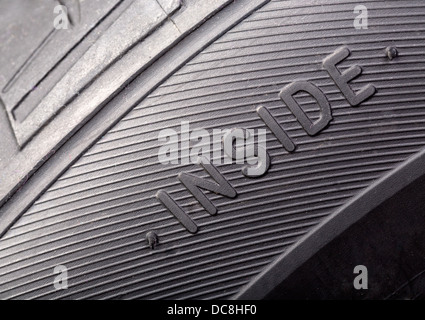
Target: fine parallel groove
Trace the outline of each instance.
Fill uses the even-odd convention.
[[[300,56],[295,54],[291,55],[285,55],[280,57],[276,57],[277,53],[279,53],[282,51],[268,51],[263,53],[264,56],[270,55],[270,53],[275,54],[274,56],[265,58],[261,58],[255,57],[255,59],[251,58],[252,61],[245,61],[241,62],[241,59],[235,59],[228,65],[222,63],[218,64],[213,64],[209,65],[207,69],[202,69],[198,66],[209,63],[214,62],[209,60],[201,61],[193,65],[194,68],[188,68],[188,70],[182,71],[175,75],[177,79],[173,81],[169,81],[164,84],[162,88],[172,87],[181,84],[190,83],[187,81],[196,82],[199,78],[192,79],[190,78],[186,81],[181,82],[181,78],[199,73],[205,73],[206,70],[211,71],[215,71],[219,69],[224,69],[243,66],[247,64],[251,65],[256,64],[267,62],[276,62],[283,61],[288,59],[292,59],[303,60],[298,58]],[[374,52],[378,50],[382,49],[382,47],[375,46],[377,47],[371,47],[358,50],[354,48],[350,50],[356,55],[360,52]],[[328,50],[322,52],[318,51],[305,53],[304,58],[310,58],[319,55],[325,56],[331,52],[327,51]],[[401,49],[410,48],[410,46],[404,45],[402,44],[397,46]],[[419,42],[415,47],[416,49],[425,46]],[[248,70],[240,72],[250,72]],[[250,58],[250,56],[248,56],[244,58]],[[420,52],[415,54],[421,54]],[[414,52],[411,53],[414,55]]]
[[[354,115],[361,113],[374,113],[380,111],[386,110],[397,111],[405,110],[414,109],[421,107],[421,105],[414,105],[411,107],[407,106],[397,107],[388,106],[386,101],[375,105],[381,105],[384,107],[381,109],[367,110],[360,110],[358,111],[354,110],[350,110],[350,114]],[[98,162],[103,161],[106,159],[111,159],[119,157],[119,155],[115,156],[110,155],[108,158],[102,159],[93,160],[90,162],[82,162],[84,163],[74,167],[77,168],[89,165]],[[125,152],[126,153],[121,152],[120,155],[122,156],[131,155],[140,151],[136,150],[135,151]],[[290,115],[290,113],[286,112],[275,113],[277,117],[282,117]],[[58,180],[61,181],[73,178],[79,175],[68,175]],[[346,106],[336,106],[332,109],[337,111],[341,108],[345,112]],[[253,125],[249,127],[253,129],[258,129],[264,127],[261,125]],[[346,113],[340,113],[334,112],[334,117],[344,116]],[[91,173],[105,168],[103,167],[96,169],[92,171],[86,171],[86,173]],[[136,146],[140,143],[125,145],[125,147],[132,146]],[[423,99],[420,98],[411,100],[411,102],[420,101]],[[282,109],[283,108],[277,107],[271,107],[270,110]],[[251,118],[247,121],[252,122],[257,118]],[[281,123],[290,123],[293,121],[284,121]],[[147,159],[152,156],[148,156],[140,159]],[[56,190],[56,188],[52,188],[50,191]],[[288,128],[289,132],[294,129]],[[207,129],[212,129],[209,127],[204,127]],[[125,164],[123,163],[119,163],[116,165]],[[154,141],[154,139],[146,141]],[[116,149],[111,149],[112,152]],[[402,102],[407,102],[406,100]],[[299,135],[295,137],[300,137]],[[181,150],[186,150],[185,148]]]
[[[255,57],[264,54],[264,46],[259,45],[263,50],[259,52],[249,53],[245,53],[243,52],[237,55],[231,55],[222,57],[219,59],[208,59],[208,62],[218,62],[224,60],[230,60],[239,59],[243,57]],[[381,38],[378,40],[352,42],[349,44],[353,45],[360,45],[366,43],[370,44],[378,42],[390,43],[394,41],[409,40],[419,41],[424,39],[411,38],[413,39],[407,39],[404,37],[395,39],[390,37],[388,38]],[[315,45],[315,48],[325,48],[329,49],[328,54],[332,53],[336,45],[330,44],[323,44],[321,45]],[[286,49],[287,51],[300,50],[306,50],[311,47],[305,46],[295,48],[291,49]],[[272,50],[268,50],[267,53],[281,53],[285,51],[285,49],[276,49]],[[376,50],[382,50],[382,45],[380,46],[375,46]],[[305,58],[301,55],[297,55],[298,58]],[[197,63],[202,63],[201,61]],[[274,44],[277,45],[278,43]]]
[[[86,191],[91,190],[92,186],[86,189],[76,190],[75,189],[74,193],[66,193],[65,195],[56,197],[49,200],[47,199],[41,202],[41,200],[38,204],[44,203],[55,200],[62,197],[80,193]],[[125,182],[132,179],[132,177],[126,177],[122,179],[102,185],[97,185],[97,187],[103,187],[110,184],[114,184],[118,182]],[[162,176],[150,180],[150,182],[155,181],[166,179],[171,179],[174,177],[171,173],[170,175]],[[367,129],[380,126],[380,127],[384,127],[377,124],[370,124],[366,126],[357,126],[354,128],[358,129],[362,128]],[[412,120],[410,121],[406,121],[400,122],[403,124],[416,124],[421,123],[424,121]],[[159,169],[156,173],[154,170],[149,173],[153,174],[161,172],[173,171],[171,168],[164,170]],[[401,123],[398,121],[387,123],[388,127],[389,126],[399,125]],[[238,171],[236,168],[231,171],[223,171],[224,174],[229,174],[234,173]],[[412,127],[404,130],[413,131],[419,131],[420,127],[418,128]],[[298,146],[304,146],[308,145],[313,142],[309,141],[305,143],[298,143]],[[397,131],[391,130],[386,130],[382,133],[393,133]],[[114,189],[109,189],[104,192],[108,193],[115,191]],[[148,164],[140,168],[146,168],[154,164]],[[323,142],[328,141],[325,139],[323,140],[317,140],[314,142]],[[61,205],[70,203],[68,202],[62,202]],[[348,137],[341,137],[340,140],[342,140]],[[345,132],[346,128],[340,130]],[[78,200],[86,199],[84,198],[79,198]],[[35,212],[31,212],[31,214],[38,212],[36,210]],[[274,149],[278,149],[280,147],[275,147]],[[305,150],[303,151],[308,151],[307,147]],[[122,172],[127,173],[127,170]],[[298,137],[295,134],[294,137]],[[101,179],[102,177],[96,177]],[[129,186],[134,186],[133,184]],[[273,150],[271,147],[270,150]]]
[[[112,143],[124,139],[128,139],[137,136],[136,134],[132,134],[127,137],[116,138],[109,140],[104,140],[99,142],[99,146],[100,145],[108,143]],[[88,153],[84,158],[92,156],[102,152],[113,150],[114,149],[107,149],[101,151]],[[162,121],[167,121],[179,119],[178,115],[168,118]],[[138,128],[134,126],[135,127],[129,127],[122,130],[113,131],[114,133],[131,129]],[[343,101],[343,98],[333,99],[329,99],[329,102]],[[187,105],[180,109],[185,109],[189,107],[194,107],[197,105]],[[224,100],[216,100],[210,102],[215,103],[226,101]],[[245,95],[238,97],[234,97],[233,99],[244,97],[250,97],[250,95]],[[195,123],[201,122],[206,119],[200,119],[192,122]],[[386,96],[391,95],[398,95],[401,93],[394,93],[390,94],[386,94]],[[266,94],[271,94],[276,93],[273,91],[267,91]],[[227,109],[229,110],[234,108],[234,106],[228,106]],[[153,130],[151,131],[145,131],[144,133],[154,132],[158,130]],[[328,94],[333,94],[337,93],[337,91],[332,91]],[[268,101],[266,102],[273,101],[278,101],[275,97],[274,99]],[[417,71],[422,71],[422,69],[414,69]],[[249,110],[251,114],[254,113],[253,110]],[[256,93],[251,96],[258,96]],[[250,121],[251,121],[257,118],[251,118]],[[154,121],[150,124],[158,123]],[[129,145],[125,145],[120,148],[128,146]],[[321,80],[326,78],[322,77]],[[177,109],[172,111],[178,111]],[[182,102],[180,101],[174,101],[177,102]],[[149,140],[154,141],[155,139]],[[225,125],[229,123],[224,123]],[[391,71],[388,72],[391,73]]]
[[[173,175],[166,175],[168,176],[151,179],[151,182],[155,182],[164,180],[165,179],[167,180],[173,178]],[[239,169],[230,169],[228,170],[223,171],[224,176],[225,175],[235,173],[239,171]],[[304,164],[299,165],[301,166],[291,166],[289,167],[293,169],[296,168],[303,168],[311,165]],[[402,130],[405,132],[410,131],[414,131],[421,130],[414,127],[412,128]],[[61,206],[74,202],[74,200],[73,200],[69,202],[62,202],[58,205],[56,206]],[[178,185],[178,182],[174,181],[173,183],[168,183],[165,185],[169,186]],[[121,189],[111,190],[109,189],[105,191],[105,193],[109,193]],[[376,124],[372,124],[365,127],[367,129],[372,128],[370,127],[376,126]],[[343,159],[333,160],[329,161],[332,162],[338,162],[336,161],[341,160],[343,161],[347,159],[345,158],[341,158]],[[383,133],[392,133],[394,131],[392,130],[386,130],[388,131],[383,131]],[[283,160],[283,162],[281,161],[276,161],[275,164],[279,164],[287,162]],[[122,181],[124,182],[129,180],[132,178],[123,178]],[[79,201],[87,198],[78,197],[78,201]],[[79,191],[81,192],[91,190],[91,188],[83,190]],[[371,134],[365,134],[364,137],[370,137]],[[32,211],[31,214],[35,214],[39,211]],[[184,188],[182,188],[176,191],[176,192],[184,190]],[[229,181],[234,181],[234,179],[230,178],[229,177]],[[340,136],[341,140],[345,138]],[[55,208],[55,206],[51,207],[50,208],[50,209]],[[132,186],[137,186],[138,184],[134,185],[129,185]],[[417,121],[413,121],[411,122],[417,123]],[[394,125],[390,123],[389,126],[390,126]],[[75,194],[76,194],[80,193],[76,191]],[[113,198],[108,198],[109,201]],[[78,207],[73,209],[74,210],[78,209]],[[395,122],[396,125],[399,122]],[[71,193],[67,193],[68,196]],[[92,196],[88,196],[89,199]],[[150,190],[145,190],[145,192]],[[379,139],[379,141],[381,140],[383,139]],[[44,203],[47,202],[45,200]],[[325,140],[322,141],[326,141],[326,138]],[[290,162],[294,163],[293,161]],[[146,183],[146,179],[145,182],[143,183]],[[278,149],[278,147],[275,148]],[[164,170],[161,171],[164,172]],[[99,193],[96,194],[99,195]],[[347,138],[349,137],[344,137]],[[303,144],[298,144],[301,145]],[[56,199],[51,199],[54,200]],[[144,199],[139,199],[142,200]]]
[[[23,215],[0,241],[0,298],[9,299],[189,299],[229,298],[281,253],[296,245],[298,240],[350,199],[425,146],[425,106],[423,100],[425,81],[425,44],[424,3],[416,1],[368,1],[370,17],[368,30],[356,30],[353,26],[353,6],[358,4],[357,0],[331,1],[272,1],[219,37],[139,103],[69,168]],[[297,146],[294,152],[287,152],[271,133],[267,131],[267,148],[273,163],[265,176],[250,180],[241,174],[241,164],[218,166],[219,170],[239,193],[234,200],[207,191],[207,196],[218,209],[219,215],[211,216],[176,178],[182,170],[203,177],[209,177],[199,166],[189,165],[162,166],[157,160],[158,132],[164,128],[179,128],[181,120],[190,120],[192,128],[212,129],[229,127],[266,128],[254,110],[259,105],[267,106]],[[317,136],[309,136],[277,95],[283,86],[297,80],[310,81],[323,90],[331,106],[333,119]],[[377,89],[376,95],[352,108],[321,65],[323,59],[343,44],[350,48],[351,54],[340,66],[341,71],[356,63],[362,67],[362,74],[349,84],[356,90],[371,82]],[[165,189],[194,220],[199,228],[198,234],[189,234],[153,196],[160,189]],[[56,291],[52,284],[52,269],[59,263],[68,267],[70,287],[64,291]],[[304,111],[313,119],[319,115],[317,103],[307,93],[297,96]],[[145,232],[155,229],[160,239],[153,251],[145,240]],[[385,55],[385,47],[395,45],[401,54],[390,62]]]
[[[218,258],[214,258],[218,261],[222,260],[222,257]],[[153,269],[159,270],[161,266],[157,266],[156,268]],[[207,264],[214,261],[206,261],[205,264]],[[127,276],[130,277],[130,278],[136,274],[132,274]],[[145,268],[142,272],[142,275],[145,271],[146,273],[146,269]],[[163,275],[158,273],[157,276],[159,277]],[[294,236],[296,235],[289,235],[289,238]],[[297,236],[301,235],[303,233],[298,233]],[[252,252],[247,252],[247,254],[250,254]],[[31,292],[29,291],[25,292],[23,293],[26,293]],[[191,262],[193,262],[193,259],[191,259]],[[37,288],[33,289],[35,290],[39,289]],[[199,265],[200,266],[199,264],[195,264],[195,265]],[[226,251],[222,251],[223,253]],[[242,253],[245,254],[245,253],[246,252]],[[185,268],[181,269],[184,270],[184,269]],[[165,264],[164,267],[166,266]],[[274,230],[273,232],[275,232]],[[258,251],[260,251],[259,249]],[[284,229],[285,231],[285,228]]]
[[[315,192],[317,193],[312,192],[308,194],[307,195],[303,194],[299,196],[288,196],[288,198],[292,199],[303,198],[307,198],[311,196],[324,194],[328,194],[328,190],[321,190],[323,191]],[[366,186],[362,183],[361,186],[351,186],[348,188],[339,187],[337,190],[339,191],[350,190],[350,188],[353,188],[358,189]],[[253,205],[247,205],[247,208],[260,206],[265,203],[259,202],[258,202]],[[223,215],[233,210],[234,209],[224,209],[220,211]],[[36,247],[46,245],[46,244],[51,242],[52,240],[49,241],[45,243],[39,241]],[[9,250],[14,247],[20,245],[16,242],[14,246],[9,246],[8,248]],[[13,254],[17,254],[21,252],[20,250],[15,250],[14,249]],[[279,199],[275,200],[270,200],[270,203],[279,202]],[[67,229],[63,230],[59,230],[54,233],[61,231],[66,231]],[[52,238],[55,240],[59,240],[62,238],[56,239],[58,238]],[[84,230],[83,233],[87,233],[87,230]],[[329,197],[324,197],[321,199],[326,199]],[[77,235],[79,233],[73,233],[73,235]],[[277,193],[278,196],[281,193]],[[32,240],[35,240],[39,238],[36,238]],[[53,250],[57,249],[58,248],[54,248]],[[181,200],[179,199],[177,198],[177,200]],[[305,202],[307,202],[306,199]],[[242,201],[244,200],[239,200]],[[292,206],[294,205],[289,205]]]
[[[182,254],[194,253],[199,252],[206,248],[207,247],[197,247],[197,248],[189,250],[189,251],[182,252]],[[207,256],[215,253],[213,252],[206,253],[204,252],[196,256],[198,258]],[[218,246],[225,244],[231,243],[233,240],[228,240],[224,241],[221,241],[217,243],[217,247]],[[179,260],[175,259],[177,260],[173,260],[172,264],[178,264],[184,262],[185,260]],[[326,206],[318,206],[316,207],[312,207],[313,210],[326,208]],[[102,257],[99,261],[105,260],[109,257],[102,256]],[[243,237],[241,238],[236,238],[237,241],[243,240],[245,238]],[[146,264],[144,263],[143,263],[138,265],[138,266],[142,266]],[[165,260],[164,258],[162,259],[156,260],[158,261]],[[96,269],[93,269],[92,272],[96,272]],[[130,253],[134,253],[134,251],[130,251]],[[189,261],[188,257],[185,261]],[[79,266],[83,268],[84,265]],[[296,211],[295,211],[291,213],[298,212]],[[67,262],[71,262],[73,261],[69,261]]]
[[[122,170],[118,170],[97,176],[85,179],[84,181],[87,182],[93,181],[107,177],[120,174],[139,169],[149,168],[152,164],[145,164],[139,166],[128,168]],[[99,171],[114,168],[128,164],[132,164],[136,161],[132,160],[117,162],[113,165],[109,165],[93,170],[86,170],[85,174],[95,173]],[[77,185],[82,182],[74,182],[68,183],[57,188],[51,188],[50,193]],[[42,201],[37,202],[37,205],[48,202],[59,198],[47,198]],[[382,147],[372,147],[376,149],[399,147],[400,146],[396,144]],[[273,146],[268,149],[271,150],[276,150],[280,149],[280,146]],[[303,148],[304,153],[305,152],[314,150],[314,146],[313,148]],[[79,175],[75,175],[67,179],[69,179],[77,177],[84,174],[83,172]],[[228,173],[233,173],[237,171],[225,171]],[[306,156],[298,159],[306,160]],[[362,148],[362,150],[368,150],[371,148]],[[212,147],[211,151],[215,151],[220,149],[213,149]],[[406,144],[409,145],[418,145],[415,143],[411,144]],[[198,171],[197,169],[192,171],[192,173]],[[215,158],[213,158],[210,160],[214,162]],[[324,156],[329,155],[329,153],[322,155]],[[341,146],[344,144],[340,144],[337,146]],[[34,213],[33,210],[30,214]],[[313,156],[309,156],[310,159]],[[417,115],[422,115],[421,113]],[[352,151],[348,152],[351,153]],[[155,173],[155,171],[152,172]]]

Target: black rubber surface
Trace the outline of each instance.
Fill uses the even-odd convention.
[[[424,298],[424,276],[425,260],[420,258],[424,255],[424,205],[425,185],[422,177],[383,203],[377,208],[369,213],[367,219],[363,219],[336,238],[288,278],[267,295],[268,299],[402,299],[408,300]],[[353,275],[353,268],[356,264],[369,266],[369,290],[355,290],[352,283]]]
[[[0,209],[0,223],[3,233],[0,243],[0,299],[43,299],[134,298],[153,299],[295,298],[413,298],[423,296],[423,283],[416,280],[414,293],[404,294],[404,282],[418,278],[423,266],[423,192],[423,178],[419,169],[404,169],[402,180],[382,178],[391,176],[411,158],[419,167],[423,158],[414,158],[425,146],[425,2],[420,0],[392,1],[241,1],[222,6],[196,29],[188,31],[179,42],[166,48],[159,57],[123,86],[65,141]],[[238,164],[217,165],[213,174],[197,164],[164,165],[158,162],[158,132],[166,127],[180,131],[181,121],[190,121],[191,129],[229,129],[234,128],[267,129],[267,149],[271,163],[269,170],[259,178],[246,177]],[[335,227],[331,237],[319,236],[323,244],[293,264],[285,277],[269,277],[270,266],[305,240],[354,199],[363,204],[361,220],[357,220],[355,212]],[[178,178],[183,172],[217,182],[220,189],[204,193],[218,211],[214,216],[207,210]],[[326,59],[338,53],[345,57],[337,67],[342,73],[355,65],[362,67],[349,85],[355,93],[364,92],[363,98],[355,102],[348,89],[335,82]],[[325,100],[315,99],[305,92],[296,94],[296,101],[303,109],[297,113],[285,100],[284,88],[299,81],[305,91],[311,83],[324,94]],[[367,292],[354,292],[352,286],[354,265],[368,265],[374,288]],[[167,193],[193,221],[179,221],[160,201],[159,190]],[[68,268],[69,289],[57,291],[53,285],[53,268],[61,264]],[[368,29],[355,29],[353,8],[360,3],[368,8]],[[377,201],[361,201],[366,189],[381,184],[384,196]],[[256,110],[261,106],[267,109],[288,136],[275,135],[266,114]],[[157,242],[152,250],[145,237],[149,231],[155,231]],[[312,122],[324,124],[320,128],[303,121],[303,112]],[[406,252],[411,253],[409,262],[397,264],[398,259],[405,259]],[[324,101],[328,102],[329,110],[324,112]],[[399,276],[411,264],[404,278]],[[286,274],[276,266],[273,272]],[[387,47],[398,52],[389,55]],[[374,282],[373,275],[382,277]]]

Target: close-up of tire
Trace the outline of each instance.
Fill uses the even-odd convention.
[[[0,0],[0,300],[349,300],[415,300],[425,298],[425,0],[87,0]],[[215,314],[233,314],[228,304],[225,309],[217,307]],[[179,314],[177,305],[168,314]]]

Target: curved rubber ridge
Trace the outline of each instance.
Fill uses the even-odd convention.
[[[222,13],[231,18],[233,5],[245,10],[244,2],[235,2],[194,32],[137,78],[72,138],[34,178],[42,184],[32,184],[20,193],[27,201],[21,202],[15,197],[14,207],[25,213],[0,241],[0,298],[74,298],[150,298],[229,298],[292,244],[361,190],[423,148],[425,143],[423,95],[424,70],[422,35],[418,30],[425,14],[422,2],[411,1],[400,7],[400,2],[367,2],[371,12],[380,13],[366,32],[353,29],[353,2],[336,3],[331,1],[300,3],[296,1],[273,1],[257,11],[206,48],[202,49],[223,25]],[[158,162],[158,132],[165,127],[179,130],[182,120],[191,120],[191,128],[260,128],[268,130],[267,148],[271,164],[267,174],[255,179],[244,176],[241,164],[217,166],[219,172],[237,192],[237,196],[206,193],[207,200],[193,187],[200,185],[216,191],[215,187],[200,179],[209,179],[205,170],[198,165],[163,165]],[[378,91],[371,99],[353,108],[349,92],[340,84],[338,88],[323,67],[323,59],[352,53],[341,63],[346,66],[361,66],[362,74],[351,83],[358,90],[371,83]],[[303,80],[317,86],[329,102],[331,114],[324,99],[312,99],[305,95],[299,96],[303,112],[293,105],[290,110],[282,100],[289,96],[279,94],[291,82],[301,82],[304,89],[313,90]],[[69,290],[56,291],[52,284],[52,268],[59,263],[69,267]],[[154,196],[161,190],[167,193],[196,224],[196,228],[168,201],[163,203]],[[389,45],[397,46],[400,56],[390,61],[384,49]],[[185,185],[177,178],[191,175],[201,178],[185,180]],[[325,116],[320,120],[317,102],[321,103]],[[413,14],[415,19],[404,20],[407,14]],[[359,68],[353,68],[350,74],[358,73]],[[130,110],[124,119],[114,123]],[[74,164],[62,175],[68,164]],[[317,98],[322,94],[314,89]]]
[[[323,247],[382,203],[393,196],[411,183],[425,174],[425,149],[398,167],[385,175],[338,209],[319,224],[310,232],[300,239],[298,243],[280,256],[257,276],[237,294],[233,297],[235,299],[248,300],[265,298],[276,286],[282,282]]]
[[[248,4],[235,4],[230,8],[198,28],[197,32],[183,39],[176,49],[164,54],[163,58],[146,71],[133,83],[125,89],[125,96],[116,96],[91,119],[90,124],[77,131],[62,148],[53,151],[48,163],[40,168],[19,190],[10,201],[0,207],[0,237],[2,237],[6,232],[41,194],[59,177],[85,152],[126,114],[164,80],[211,42],[255,9],[263,5],[269,0],[253,0]],[[151,71],[156,68],[162,72]],[[163,64],[163,60],[169,60]],[[186,50],[187,46],[191,50]]]
[[[425,174],[378,206],[327,244],[312,257],[275,288],[265,299],[302,300],[327,300],[331,299],[356,300],[395,299],[409,300],[424,299],[425,261],[425,232],[424,228],[425,222]],[[361,287],[359,287],[359,269],[362,274]],[[367,271],[367,281],[364,277]]]

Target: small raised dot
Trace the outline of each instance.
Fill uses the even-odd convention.
[[[157,234],[153,231],[149,231],[146,235],[146,239],[151,249],[154,249],[155,247],[158,243],[158,238]]]
[[[385,51],[387,56],[389,60],[392,60],[398,56],[398,52],[396,48],[394,47],[387,47]]]

